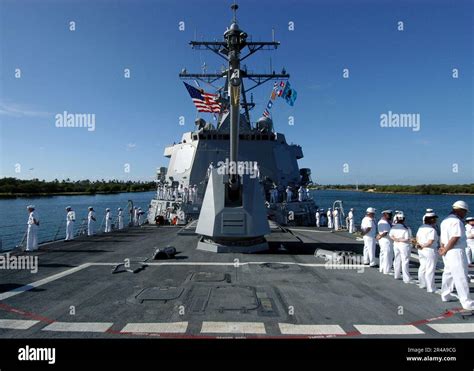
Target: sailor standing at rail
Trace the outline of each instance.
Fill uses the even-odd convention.
[[[89,236],[93,236],[94,234],[94,225],[96,221],[95,213],[93,207],[88,207],[87,227],[87,235]]]
[[[392,214],[392,210],[382,210],[382,216],[377,225],[378,231],[376,238],[378,241],[380,249],[379,262],[379,271],[384,274],[389,274],[393,261],[393,248],[392,241],[389,236],[389,233],[391,229]]]
[[[392,227],[389,234],[390,238],[394,241],[394,253],[395,257],[394,262],[394,279],[400,279],[400,270],[402,273],[404,283],[410,283],[411,281],[409,269],[409,263],[411,252],[411,247],[412,233],[410,228],[405,225],[405,217],[402,211],[395,216],[397,222]]]
[[[27,208],[29,214],[27,224],[27,230],[26,247],[25,251],[28,252],[33,251],[38,249],[38,242],[37,235],[39,223],[39,219],[35,212],[35,205],[28,205]]]
[[[443,220],[440,227],[441,231],[440,240],[441,246],[438,251],[443,258],[445,266],[442,278],[441,297],[444,302],[456,300],[451,294],[453,283],[456,290],[460,302],[463,308],[467,310],[474,310],[474,302],[470,297],[470,293],[466,260],[465,254],[466,240],[465,228],[462,221],[469,210],[467,203],[463,201],[457,201],[452,206],[452,211],[450,215]]]
[[[318,227],[319,229],[320,225],[320,213],[319,209],[318,209],[315,214],[316,223],[316,227]]]
[[[107,233],[111,232],[112,228],[112,216],[109,208],[106,208],[105,223],[105,233]]]
[[[419,260],[420,264],[418,272],[419,288],[426,288],[429,293],[432,293],[436,291],[435,284],[435,275],[436,265],[438,258],[439,237],[435,227],[437,220],[437,215],[432,212],[430,213],[426,213],[423,218],[423,225],[419,227],[416,236],[416,245],[418,252]]]
[[[298,190],[298,201],[300,202],[304,201],[304,192],[305,194],[303,187],[304,186],[300,186]]]
[[[352,208],[351,208],[348,214],[348,232],[352,234],[353,232],[354,234],[354,212],[353,214],[354,209]]]
[[[474,217],[469,217],[465,219],[466,221],[465,230],[466,228],[466,233],[467,245],[466,252],[468,264],[471,265],[474,260]]]
[[[144,213],[143,212],[141,208],[138,208],[137,215],[137,223],[139,227],[142,223],[142,217]]]
[[[307,200],[311,200],[312,199],[311,195],[310,190],[309,188],[305,187],[306,194],[306,198]]]
[[[133,225],[136,226],[137,226],[138,222],[138,208],[135,206],[133,209],[133,213],[132,217]]]
[[[270,191],[270,203],[277,203],[277,195],[278,191],[275,185],[274,185],[272,189]]]
[[[191,188],[190,186],[189,192],[190,196],[190,200],[193,204],[196,203],[197,195],[197,186],[194,184]]]
[[[293,193],[290,186],[287,186],[286,190],[287,198],[287,203],[290,203],[292,199]]]
[[[364,244],[363,256],[364,264],[368,264],[372,267],[376,266],[375,259],[375,255],[376,243],[375,239],[376,233],[376,226],[374,220],[376,209],[369,206],[366,211],[366,216],[362,219],[361,226],[361,231],[363,236]]]
[[[74,231],[75,213],[69,205],[66,209],[67,214],[66,215],[66,236],[65,241],[70,241],[74,239]]]
[[[334,228],[336,231],[339,230],[339,208],[336,207],[333,212],[334,222]]]
[[[210,162],[209,166],[208,167],[207,173],[207,177],[209,180],[212,171],[214,167],[213,162]]]
[[[332,209],[330,208],[328,208],[327,215],[326,213],[328,221],[327,222],[327,227],[331,229],[333,228],[333,218]]]
[[[120,230],[124,228],[123,216],[123,212],[122,208],[118,208],[118,229]]]

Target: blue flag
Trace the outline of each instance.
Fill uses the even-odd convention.
[[[292,88],[291,87],[289,81],[288,81],[283,91],[282,96],[285,100],[290,106],[293,106],[295,101],[297,97],[297,91]]]

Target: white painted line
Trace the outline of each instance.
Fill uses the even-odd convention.
[[[266,334],[264,323],[252,322],[203,322],[201,330],[201,333],[223,333],[230,334],[228,333],[239,334]]]
[[[90,266],[92,263],[86,263],[81,265],[51,276],[45,278],[7,292],[0,294],[0,301],[17,295],[41,286],[56,280],[77,272]]]
[[[430,327],[439,333],[474,333],[474,323],[455,323],[453,324],[428,324],[429,328]]]
[[[172,323],[129,323],[119,332],[124,333],[186,333],[188,322],[176,322]]]
[[[283,323],[279,323],[280,332],[284,335],[344,335],[347,333],[338,325],[298,325]]]
[[[424,332],[416,327],[412,325],[353,325],[361,334],[366,335],[407,335],[424,334]]]
[[[304,232],[321,233],[332,233],[332,230],[313,230],[301,229],[287,228],[288,230],[298,232]]]
[[[107,331],[111,326],[112,328],[113,323],[101,322],[54,322],[41,330],[45,331],[66,332],[100,332],[102,333]]]
[[[4,319],[0,319],[0,329],[7,329],[24,330],[28,329],[38,323],[40,322],[36,320],[22,320]]]

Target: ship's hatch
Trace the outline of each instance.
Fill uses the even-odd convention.
[[[146,301],[167,301],[174,300],[180,297],[184,290],[184,288],[180,287],[152,287],[144,289],[139,293],[135,297],[138,302],[142,303]]]
[[[225,311],[245,311],[256,310],[259,306],[259,301],[257,297],[255,288],[250,286],[233,286],[217,286],[212,289],[208,307],[212,311],[224,312]]]

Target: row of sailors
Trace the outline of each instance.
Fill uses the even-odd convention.
[[[33,251],[38,249],[38,240],[37,235],[40,222],[34,205],[27,205],[28,214],[26,246],[26,251]],[[65,241],[70,241],[74,239],[74,226],[76,219],[76,213],[69,205],[66,209],[66,234]],[[97,221],[94,208],[90,206],[88,208],[87,223],[87,236],[93,236],[95,231],[95,223]],[[144,213],[141,208],[134,207],[131,211],[132,215],[132,221],[134,226],[141,226]],[[105,208],[105,225],[104,232],[108,233],[112,231],[112,225],[113,217],[110,208]],[[117,208],[117,217],[118,229],[120,230],[124,228],[124,217],[122,208]]]
[[[198,188],[195,184],[191,188],[186,187],[182,184],[178,187],[173,187],[166,185],[162,185],[160,184],[157,189],[157,195],[158,199],[165,200],[178,200],[180,197],[184,203],[197,203],[197,196]]]
[[[324,209],[318,209],[315,214],[316,224],[317,227],[326,226],[329,228],[337,230],[341,229],[340,222],[340,212],[338,206],[333,211],[330,207],[326,213],[324,213]],[[351,208],[346,219],[346,224],[350,234],[354,232],[354,217],[353,208]]]
[[[291,186],[287,186],[285,191],[286,195],[286,202],[288,203],[296,201],[295,193],[297,193],[297,202],[301,202],[309,200],[312,198],[310,192],[308,188],[304,186],[300,186],[296,192],[294,190]],[[270,191],[270,203],[278,203],[280,200],[280,196],[278,188],[275,185]]]
[[[392,210],[383,210],[381,219],[375,225],[375,208],[369,207],[366,211],[366,215],[362,221],[361,227],[364,243],[364,264],[376,267],[375,258],[376,242],[380,245],[379,266],[379,271],[384,274],[389,274],[393,264],[394,279],[402,279],[406,283],[412,283],[409,271],[409,262],[413,243],[418,250],[419,262],[418,280],[420,288],[426,288],[429,293],[435,292],[435,274],[436,266],[439,256],[443,258],[444,268],[442,278],[441,296],[443,301],[452,301],[456,298],[451,294],[456,289],[459,300],[463,308],[469,310],[474,310],[474,302],[470,297],[468,268],[474,257],[474,217],[466,218],[466,226],[463,221],[469,210],[467,203],[463,201],[457,201],[452,206],[452,211],[441,223],[437,229],[437,216],[432,209],[428,209],[423,218],[423,224],[418,230],[415,238],[406,223],[404,214],[400,211],[393,216]]]

